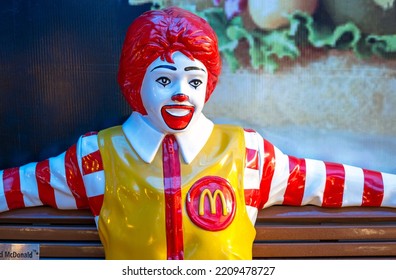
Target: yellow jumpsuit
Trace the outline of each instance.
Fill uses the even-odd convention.
[[[252,259],[252,246],[255,235],[255,229],[248,217],[245,206],[243,180],[245,153],[244,134],[241,128],[223,125],[216,125],[208,141],[200,153],[189,165],[180,160],[181,185],[180,204],[182,231],[177,235],[181,239],[184,259]],[[164,193],[163,152],[161,148],[151,163],[146,163],[141,159],[127,140],[119,126],[99,132],[99,144],[105,172],[106,185],[103,205],[100,214],[98,226],[100,237],[105,249],[107,259],[167,259],[167,248],[175,235],[170,235],[165,232],[173,229],[167,225],[165,210],[170,204]]]

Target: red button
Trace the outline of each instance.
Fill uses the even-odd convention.
[[[215,176],[208,176],[202,178],[193,184],[187,195],[186,206],[188,215],[194,224],[206,230],[213,231],[219,231],[228,227],[234,219],[236,207],[235,193],[229,182],[223,178]]]

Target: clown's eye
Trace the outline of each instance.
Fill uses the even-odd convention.
[[[165,77],[161,77],[157,79],[156,82],[157,82],[163,86],[164,87],[165,87],[171,83],[171,80],[169,78]]]
[[[196,88],[202,84],[202,81],[198,79],[194,79],[188,83],[190,84],[190,85],[196,89]]]

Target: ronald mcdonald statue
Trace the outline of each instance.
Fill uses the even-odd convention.
[[[215,33],[205,20],[187,11],[174,7],[161,10],[148,11],[137,18],[128,29],[121,56],[118,79],[123,94],[133,109],[132,115],[122,125],[83,135],[78,142],[61,155],[39,162],[0,171],[0,211],[43,205],[47,205],[60,209],[74,209],[89,208],[94,216],[107,259],[251,259],[255,230],[254,226],[258,210],[273,205],[316,205],[322,207],[371,206],[396,207],[396,175],[367,170],[346,165],[287,156],[253,130],[231,125],[216,125],[201,112],[216,86],[221,69],[221,62]]]

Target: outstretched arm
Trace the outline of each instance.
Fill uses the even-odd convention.
[[[369,206],[396,207],[396,175],[378,172],[342,164],[325,162],[317,160],[297,158],[283,154],[280,150],[264,139],[257,133],[253,131],[246,131],[245,136],[248,149],[252,148],[251,157],[257,157],[257,185],[245,186],[245,195],[249,204],[260,209],[266,207],[277,204],[298,206],[307,204],[326,207]]]
[[[102,163],[98,147],[97,138],[97,134],[86,134],[80,138],[78,142],[61,155],[36,163],[32,163],[19,167],[7,169],[0,171],[0,212],[20,208],[45,205],[60,209],[75,209],[90,208],[94,213],[100,210],[94,208],[100,208],[104,190],[104,183]]]

